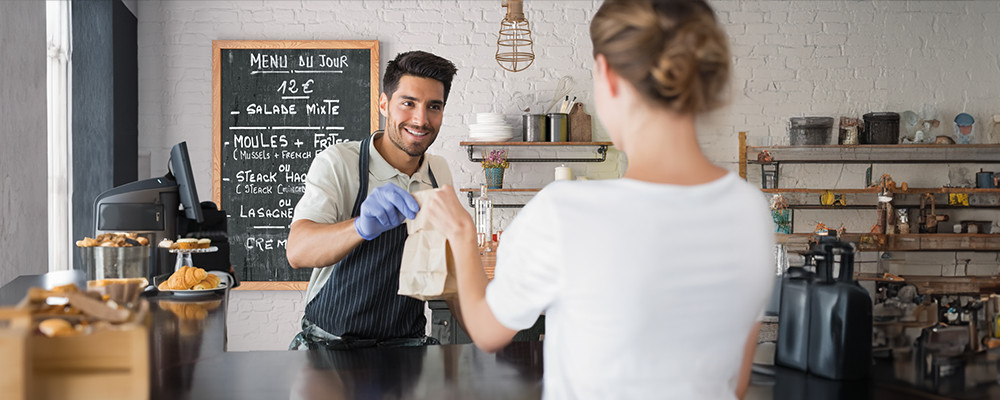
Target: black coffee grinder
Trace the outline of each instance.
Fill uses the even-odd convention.
[[[775,364],[808,372],[825,378],[838,380],[863,378],[867,376],[872,362],[872,305],[869,293],[854,280],[854,248],[851,243],[843,242],[831,236],[819,236],[818,240],[806,255],[806,259],[815,262],[815,275],[803,267],[792,267],[782,282],[782,295],[779,313],[779,332],[775,358]],[[833,269],[839,265],[839,274],[837,278],[833,278]]]

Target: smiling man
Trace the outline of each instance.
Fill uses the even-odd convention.
[[[413,51],[400,54],[387,64],[378,108],[385,119],[385,131],[377,131],[363,141],[342,143],[327,148],[315,158],[306,177],[306,191],[296,207],[287,245],[287,258],[292,268],[314,268],[307,291],[307,304],[300,333],[293,339],[289,349],[329,348],[346,349],[367,347],[414,346],[436,343],[435,339],[425,337],[424,302],[397,294],[400,263],[406,236],[405,219],[414,217],[419,207],[410,193],[453,183],[445,159],[424,153],[436,138],[442,123],[444,109],[456,69],[450,61],[426,52]]]

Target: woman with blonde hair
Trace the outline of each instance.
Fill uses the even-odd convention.
[[[518,330],[530,327],[541,312],[546,314],[544,398],[643,399],[659,398],[718,399],[742,397],[746,388],[761,315],[772,286],[772,224],[763,194],[736,175],[713,164],[700,149],[696,132],[696,117],[721,105],[731,70],[727,38],[704,0],[608,0],[600,7],[591,24],[596,110],[614,145],[628,156],[628,168],[620,180],[552,182],[525,206],[505,232],[498,252],[495,279],[488,285],[481,266],[473,222],[451,188],[442,188],[425,207],[437,227],[448,237],[456,258],[460,303],[466,329],[475,343],[485,351],[495,351],[508,344]]]

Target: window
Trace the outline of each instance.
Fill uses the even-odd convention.
[[[47,172],[48,228],[48,271],[72,269],[72,232],[71,181],[72,154],[71,149],[71,71],[70,67],[71,57],[71,0],[50,0],[46,2],[47,74],[47,140],[48,168]]]

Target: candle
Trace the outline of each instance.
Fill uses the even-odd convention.
[[[571,168],[564,166],[566,165],[562,165],[555,168],[555,180],[573,180],[572,172]]]

